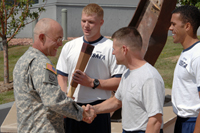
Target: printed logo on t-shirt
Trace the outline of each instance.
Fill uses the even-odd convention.
[[[180,60],[179,65],[185,68],[187,67],[187,63],[182,60]]]
[[[92,58],[97,58],[98,59],[105,60],[105,55],[98,53],[93,53],[92,56]]]

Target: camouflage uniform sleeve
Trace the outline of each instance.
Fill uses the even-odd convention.
[[[41,98],[43,104],[46,108],[56,112],[59,114],[63,115],[76,120],[79,121],[83,120],[82,119],[83,109],[78,105],[70,98],[67,97],[65,93],[61,90],[59,84],[58,86],[57,74],[51,71],[46,68],[46,64],[47,62],[44,63],[43,61],[39,60],[34,60],[31,65],[32,74],[31,75],[33,80],[33,84],[35,89],[38,93]]]

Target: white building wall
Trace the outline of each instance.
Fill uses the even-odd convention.
[[[61,10],[65,8],[66,10],[67,8],[67,18],[68,18],[67,22],[67,26],[68,28],[67,33],[68,37],[75,37],[82,36],[81,21],[81,12],[84,6],[85,6],[90,3],[96,3],[100,5],[104,10],[104,24],[102,27],[101,31],[102,35],[107,36],[111,36],[116,30],[120,28],[128,25],[132,18],[136,8],[139,1],[139,0],[126,0],[122,1],[120,0],[48,0],[48,1],[45,7],[46,11],[42,13],[39,19],[47,17],[47,18],[51,18],[57,21],[61,24]],[[15,36],[21,38],[31,38],[32,36],[32,24],[28,24],[23,30],[19,32],[19,34]],[[40,3],[33,6],[36,7],[40,6],[40,4],[43,4],[41,0],[38,2]]]
[[[67,19],[68,17],[67,24],[67,28],[68,26],[67,32],[67,36],[70,37],[75,37],[82,36],[81,24],[81,12],[84,6],[85,6],[90,3],[96,3],[100,5],[104,10],[104,21],[105,21],[101,29],[101,31],[102,35],[107,36],[111,36],[114,32],[120,28],[128,25],[132,18],[139,2],[141,0],[88,0],[48,0],[48,1],[45,7],[46,11],[42,13],[39,19],[47,17],[47,18],[51,18],[57,21],[61,24],[61,10],[63,9],[67,9]],[[15,37],[22,38],[31,38],[32,36],[32,24],[28,24],[23,30],[19,32],[19,34]],[[37,7],[44,4],[41,0],[39,0],[39,4],[35,4],[34,7]],[[200,35],[200,28],[198,31],[198,35]],[[168,35],[171,35],[171,32],[169,31]]]

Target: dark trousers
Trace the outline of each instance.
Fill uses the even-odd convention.
[[[111,133],[111,126],[110,117],[110,113],[105,113],[107,114],[98,114],[97,116],[91,124],[88,124],[82,121],[80,121],[80,122],[69,118],[65,118],[64,121],[65,133]],[[90,103],[88,104],[94,105],[102,102],[105,100],[98,100],[100,101],[96,101],[92,103]],[[78,104],[81,106],[87,104],[83,104],[77,103]]]
[[[141,130],[135,131],[126,131],[124,129],[122,133],[144,133],[146,132]],[[163,133],[163,129],[162,130],[161,128],[160,133]]]
[[[177,116],[177,119],[175,124],[174,133],[193,133],[195,126],[197,117],[184,118]]]

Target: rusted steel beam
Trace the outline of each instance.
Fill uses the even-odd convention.
[[[143,46],[142,51],[144,55],[144,59],[151,64],[154,65],[160,54],[166,42],[168,33],[168,29],[170,25],[171,13],[175,8],[177,1],[175,0],[140,0],[140,1],[135,12],[131,21],[128,26],[132,26],[137,28],[141,35],[143,40]]]

